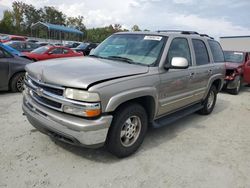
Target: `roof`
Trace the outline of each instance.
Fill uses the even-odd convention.
[[[34,24],[30,27],[32,28],[36,28],[40,26],[43,26],[48,28],[48,30],[55,30],[64,32],[69,33],[83,34],[84,33],[74,28],[68,27],[62,25],[58,25],[54,24],[41,22],[38,22]]]
[[[136,34],[149,35],[166,36],[168,37],[172,35],[173,36],[179,37],[184,36],[189,37],[191,36],[192,38],[205,39],[214,40],[214,38],[209,36],[206,34],[200,34],[194,31],[189,31],[173,30],[162,30],[158,31],[137,31],[133,32],[129,31],[113,33],[116,34]]]
[[[248,35],[244,36],[226,36],[220,37],[221,39],[226,38],[250,38],[250,36],[246,36]]]

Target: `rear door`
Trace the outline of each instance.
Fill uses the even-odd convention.
[[[5,50],[0,47],[0,89],[6,89],[8,88],[9,72],[9,62],[10,58],[12,58],[10,54],[8,54]]]
[[[200,39],[192,39],[192,47],[194,52],[195,60],[195,67],[196,73],[195,77],[191,80],[190,86],[192,89],[194,97],[194,100],[198,100],[202,99],[207,89],[208,82],[210,77],[212,74],[213,70],[213,66],[214,66],[209,56],[208,49],[206,45],[205,41],[204,41]]]

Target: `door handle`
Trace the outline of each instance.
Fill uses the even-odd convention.
[[[194,77],[195,73],[193,72],[189,74],[189,78],[192,79]]]

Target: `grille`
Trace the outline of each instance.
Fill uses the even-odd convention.
[[[46,84],[42,84],[37,81],[30,79],[30,80],[34,86],[35,85],[37,87],[41,88],[46,91],[51,93],[54,94],[61,96],[63,95],[63,89],[55,88],[54,88],[50,86],[51,87],[44,85]]]
[[[60,100],[58,100],[63,98],[64,88],[59,86],[55,86],[53,85],[40,82],[37,80],[28,76],[27,76],[25,80],[25,86],[27,87],[28,91],[28,93],[33,100],[42,105],[59,111],[62,111],[62,104]]]
[[[38,95],[34,92],[31,93],[33,93],[33,97],[41,103],[46,104],[55,108],[61,108],[62,104],[59,103],[48,99],[44,97],[42,97]]]

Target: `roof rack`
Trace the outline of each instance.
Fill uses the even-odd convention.
[[[215,39],[214,38],[206,34],[200,34],[201,37],[207,37],[211,39]]]
[[[195,31],[190,31],[176,30],[159,30],[157,31],[158,33],[163,32],[176,32],[182,34],[186,34],[186,35],[190,34],[194,34],[199,35],[199,33]]]

